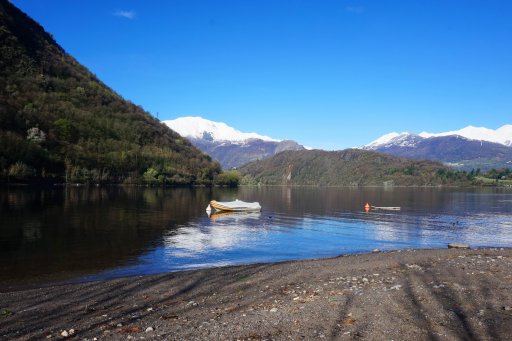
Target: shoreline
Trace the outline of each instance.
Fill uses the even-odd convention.
[[[65,284],[0,293],[0,339],[64,339],[66,334],[80,340],[120,339],[224,340],[392,339],[396,340],[469,339],[495,340],[506,339],[512,335],[512,248],[485,248],[481,249],[411,249],[374,253],[342,255],[334,258],[266,263],[184,271],[155,275],[119,278],[105,281]]]
[[[28,188],[32,189],[45,188],[97,188],[120,187],[129,187],[163,189],[184,188],[218,188],[231,189],[245,187],[253,188],[266,187],[313,188],[384,188],[388,189],[393,188],[430,188],[465,189],[512,188],[511,184],[490,183],[455,185],[448,185],[444,184],[438,185],[394,185],[390,186],[380,185],[322,185],[288,184],[264,184],[260,185],[248,184],[241,184],[234,186],[194,184],[159,185],[151,184],[123,183],[62,183],[46,182],[42,181],[40,182],[0,182],[0,188]]]
[[[396,252],[403,252],[412,251],[417,252],[435,250],[445,250],[445,248],[426,247],[428,248],[383,249],[376,249],[372,251],[361,251],[345,253],[317,258],[308,258],[280,260],[267,262],[245,263],[236,263],[224,265],[187,268],[176,270],[143,274],[139,274],[121,275],[109,277],[103,277],[88,273],[84,274],[78,273],[72,277],[68,274],[63,274],[63,279],[59,279],[50,275],[43,275],[36,278],[29,278],[25,280],[17,280],[14,282],[0,282],[0,295],[14,292],[49,288],[90,283],[100,283],[119,280],[126,280],[176,274],[199,271],[220,269],[268,265],[277,265],[296,262],[319,261],[334,259],[342,257],[359,256],[373,254],[384,254]],[[512,250],[512,247],[502,246],[480,246],[472,248],[467,245],[469,247],[457,248],[460,249],[483,250]],[[32,283],[27,283],[31,281],[35,281]]]

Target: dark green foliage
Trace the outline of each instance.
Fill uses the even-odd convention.
[[[486,178],[498,180],[502,180],[511,179],[512,177],[512,173],[510,169],[508,168],[504,168],[506,169],[495,170],[497,169],[492,169],[489,171],[484,175]]]
[[[407,166],[404,168],[404,174],[409,175],[415,175],[415,166],[416,165],[412,164]]]
[[[33,178],[72,182],[143,182],[149,178],[144,175],[150,168],[157,172],[156,181],[166,184],[211,184],[214,178],[220,171],[220,166],[195,148],[187,141],[139,107],[123,99],[105,85],[63,50],[43,28],[7,1],[0,0],[0,180],[9,181]]]
[[[72,126],[70,121],[66,118],[62,118],[58,119],[53,123],[55,131],[56,136],[60,141],[67,142],[72,142],[72,140],[76,140],[71,138],[77,136],[74,134],[72,134],[72,130],[76,130],[71,128],[73,127]]]
[[[240,184],[241,177],[240,173],[237,171],[226,171],[226,172],[219,174],[215,179],[215,185],[219,186],[228,187],[236,187]]]
[[[326,186],[428,186],[451,185],[470,185],[466,173],[454,171],[438,162],[428,161],[415,161],[368,151],[349,149],[341,151],[331,152],[317,150],[309,151],[291,151],[283,152],[267,160],[257,161],[240,168],[242,176],[242,183],[256,185],[303,185]]]
[[[478,170],[476,171],[474,176],[472,178],[474,184],[485,186],[501,186],[512,187],[512,173],[511,169],[507,168],[503,168],[501,169],[492,169],[487,172],[483,173]]]

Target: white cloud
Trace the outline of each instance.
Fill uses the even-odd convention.
[[[135,18],[136,14],[134,11],[119,10],[119,11],[114,12],[113,15],[125,18],[130,20]]]

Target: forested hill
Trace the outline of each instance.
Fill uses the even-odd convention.
[[[126,101],[100,81],[90,72],[64,51],[42,27],[8,1],[0,0],[0,181],[11,181],[43,179],[55,182],[120,182],[157,181],[173,184],[208,184],[220,170],[220,166],[169,128],[151,116],[140,107]]]
[[[286,151],[265,160],[256,161],[242,167],[239,170],[243,177],[241,183],[253,185],[302,185],[325,186],[427,186],[450,185],[469,185],[471,176],[463,172],[455,172],[438,162],[428,161],[417,161],[356,149],[348,149],[346,150],[329,152],[320,150]]]

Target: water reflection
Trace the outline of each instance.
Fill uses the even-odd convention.
[[[129,187],[115,187],[111,188],[69,188],[49,190],[38,190],[16,189],[0,191],[0,213],[1,217],[0,244],[0,281],[6,282],[33,281],[45,281],[48,276],[54,279],[64,279],[123,265],[136,263],[139,256],[161,245],[161,236],[168,226],[187,223],[190,217],[197,213],[197,202],[208,202],[210,194],[206,191],[197,192],[186,189],[178,189],[170,191]]]
[[[216,222],[235,223],[235,224],[245,221],[243,220],[259,219],[261,216],[261,212],[230,212],[228,211],[224,212],[220,211],[220,212],[213,213],[208,215],[212,222]]]
[[[0,282],[5,286],[79,278],[98,279],[221,265],[324,257],[347,253],[370,251],[375,248],[388,249],[411,247],[445,247],[447,242],[460,241],[475,246],[512,246],[512,192],[505,190],[467,190],[416,188],[293,188],[287,187],[220,189],[154,189],[130,187],[106,188],[57,188],[49,190],[12,189],[0,190]],[[210,200],[231,201],[237,198],[248,202],[257,201],[264,207],[261,213],[217,214],[208,217],[204,210]],[[366,201],[376,206],[402,206],[401,211],[363,211]]]
[[[207,252],[227,251],[234,248],[243,245],[251,244],[255,238],[259,238],[261,231],[258,229],[261,213],[247,213],[223,212],[210,215],[210,223],[194,224],[179,227],[164,237],[164,243],[167,248],[167,255],[171,257],[194,257],[201,253]]]

